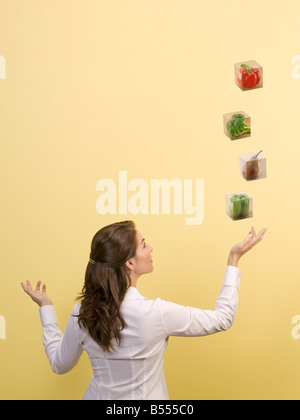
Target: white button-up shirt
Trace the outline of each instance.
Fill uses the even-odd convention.
[[[105,353],[97,343],[91,338],[86,330],[79,327],[77,317],[72,315],[78,315],[80,310],[80,303],[76,304],[67,324],[64,334],[60,331],[53,305],[47,305],[40,308],[40,313],[43,329],[43,341],[48,359],[54,372],[60,374],[68,372],[75,366],[84,350],[88,353],[93,372],[90,384],[84,395],[83,399],[90,400],[100,399],[109,400],[127,399],[138,400],[150,400],[169,399],[163,369],[164,355],[167,345],[169,336],[178,336],[191,337],[208,335],[229,329],[233,323],[238,301],[239,280],[241,273],[239,268],[227,265],[222,287],[214,310],[204,310],[180,305],[160,299],[152,300],[143,297],[134,286],[129,288],[121,305],[121,313],[125,320],[127,325],[122,332],[122,340],[120,346],[115,346],[116,350],[112,353]]]

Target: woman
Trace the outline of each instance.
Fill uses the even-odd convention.
[[[52,302],[46,294],[46,284],[40,289],[41,284],[39,280],[34,291],[29,281],[21,283],[24,290],[40,307],[40,315],[43,328],[43,340],[47,356],[54,372],[60,374],[68,372],[75,366],[83,351],[87,351],[93,371],[90,384],[82,399],[115,399],[156,400],[169,398],[163,371],[164,354],[169,336],[202,336],[230,329],[233,322],[238,301],[239,280],[241,272],[238,266],[239,259],[263,238],[266,229],[262,229],[257,236],[253,227],[244,241],[232,248],[229,255],[223,283],[214,311],[187,307],[159,299],[151,300],[142,297],[136,288],[138,278],[143,274],[153,272],[152,247],[145,240],[130,220],[109,225],[98,231],[92,240],[90,258],[86,270],[85,281],[79,303],[76,304],[63,335],[60,331]]]

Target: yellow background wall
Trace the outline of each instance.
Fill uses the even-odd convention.
[[[299,180],[300,176],[299,113],[300,73],[292,59],[300,53],[300,0],[264,0],[109,0],[0,0],[0,54],[6,59],[6,80],[0,80],[1,261],[0,315],[6,320],[6,339],[0,339],[0,399],[81,399],[90,379],[91,371],[86,354],[71,373],[58,377],[51,371],[44,353],[38,309],[21,290],[20,281],[46,282],[63,331],[74,304],[74,299],[82,286],[92,237],[99,228],[118,220],[133,219],[148,242],[153,246],[154,272],[140,279],[138,287],[142,295],[152,298],[161,297],[184,305],[213,308],[217,298],[230,248],[245,237],[253,223],[258,230],[266,226],[268,231],[262,243],[240,261],[242,273],[239,305],[234,325],[229,332],[202,338],[170,338],[165,360],[165,371],[170,399],[297,399],[300,395],[300,342],[292,338],[292,317],[300,313],[299,252],[300,216]],[[185,226],[185,215],[99,215],[96,210],[96,182],[106,177],[118,181],[118,170],[128,170],[128,179],[143,178],[149,183],[154,178],[203,178],[205,182],[205,221],[199,226]],[[264,88],[243,93],[234,83],[234,63],[254,59],[264,67]],[[248,183],[239,175],[238,154],[262,150],[267,159],[267,179]],[[225,194],[245,190],[254,198],[254,218],[234,222],[225,214]],[[251,116],[252,137],[232,142],[223,134],[223,114],[242,110]]]

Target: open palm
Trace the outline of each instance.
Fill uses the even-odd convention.
[[[40,291],[41,284],[41,280],[37,282],[35,290],[33,290],[30,281],[26,280],[26,284],[22,282],[21,284],[24,291],[30,296],[32,300],[38,304],[40,306],[51,305],[53,304],[51,300],[48,297],[46,293],[46,286],[47,285],[43,284],[42,289],[42,291]]]
[[[251,230],[246,238],[242,242],[235,245],[231,250],[228,260],[228,265],[233,265],[237,266],[239,260],[244,254],[250,250],[261,241],[264,235],[267,230],[266,228],[263,228],[257,235],[254,226],[252,226]]]

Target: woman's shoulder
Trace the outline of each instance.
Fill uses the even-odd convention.
[[[78,302],[74,307],[72,313],[73,316],[78,316],[80,312],[81,304],[81,302]]]

